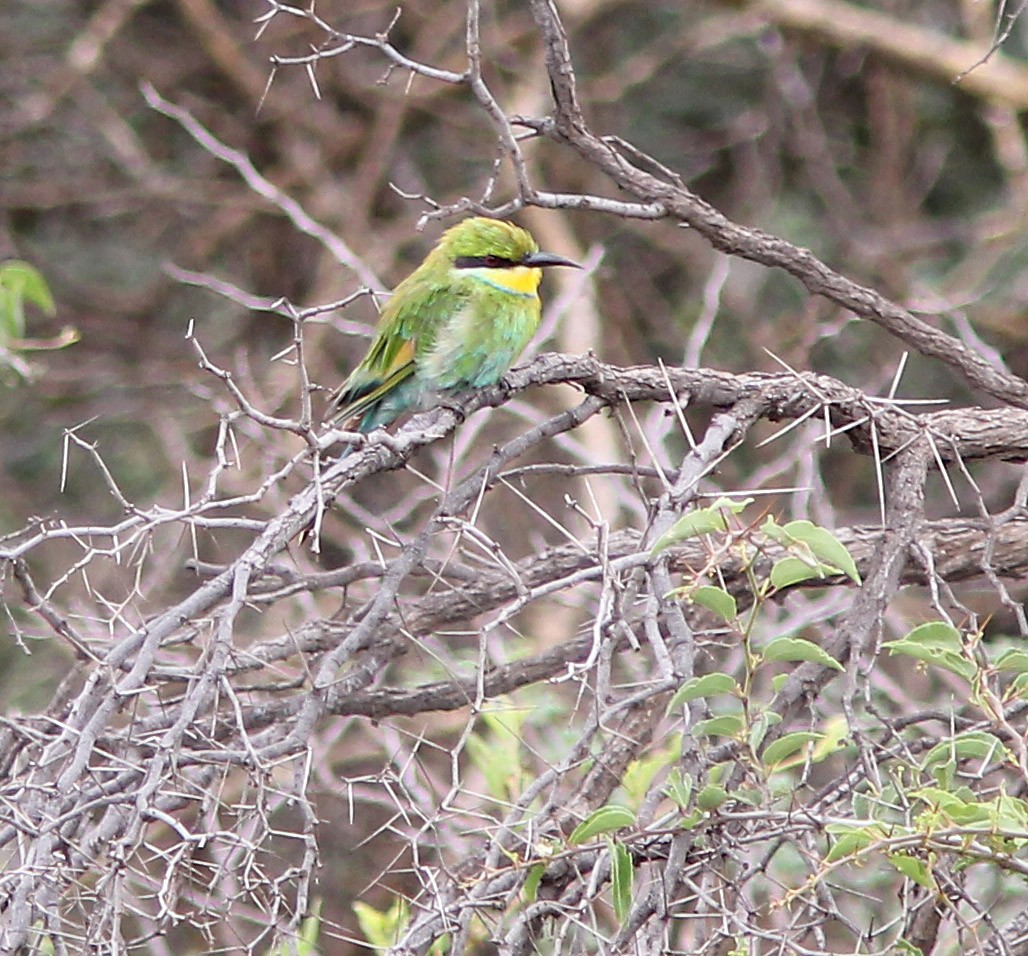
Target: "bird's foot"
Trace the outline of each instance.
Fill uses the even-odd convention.
[[[451,396],[443,396],[438,398],[437,403],[437,407],[448,410],[454,414],[458,421],[458,424],[462,424],[467,418],[467,414],[461,401],[461,392]]]

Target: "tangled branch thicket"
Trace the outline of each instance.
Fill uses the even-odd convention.
[[[84,427],[66,432],[64,471],[88,474],[118,508],[113,521],[41,517],[0,539],[7,631],[26,655],[48,640],[63,645],[68,663],[49,704],[0,722],[0,948],[5,952],[311,952],[348,952],[361,938],[348,910],[355,897],[365,944],[400,952],[1028,953],[1028,769],[1024,587],[1028,559],[1028,385],[969,333],[960,339],[782,238],[737,224],[697,197],[678,175],[622,138],[597,134],[583,113],[566,32],[554,2],[534,0],[517,42],[541,44],[551,103],[517,111],[492,83],[478,0],[468,1],[463,68],[428,43],[409,53],[386,20],[378,32],[348,33],[310,9],[267,0],[265,26],[295,19],[320,38],[312,54],[274,57],[272,80],[303,70],[317,93],[319,69],[362,50],[411,82],[457,87],[489,122],[500,156],[479,195],[444,206],[414,195],[429,221],[471,211],[508,215],[538,207],[689,227],[715,250],[791,274],[818,301],[873,322],[984,400],[954,408],[900,399],[900,372],[883,396],[807,370],[734,373],[696,366],[719,307],[728,266],[713,268],[681,364],[617,365],[587,354],[537,353],[492,389],[457,397],[387,433],[351,436],[319,426],[311,355],[325,312],[253,296],[212,275],[176,268],[175,276],[288,318],[295,332],[282,356],[294,389],[293,412],[266,411],[251,368],[210,357],[201,322],[183,345],[200,358],[209,450],[183,469],[181,497],[149,504],[125,489]],[[379,282],[360,256],[161,90],[147,86],[144,97],[347,268],[357,286],[331,308],[346,308]],[[543,320],[567,344],[600,313],[589,274],[560,290]],[[535,147],[572,154],[592,192],[546,191]],[[860,488],[845,519],[835,499]]]

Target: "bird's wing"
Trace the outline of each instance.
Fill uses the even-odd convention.
[[[377,333],[365,357],[330,399],[329,407],[332,420],[343,422],[366,413],[398,386],[415,374],[418,356],[432,350],[440,328],[463,303],[467,293],[453,286],[435,285],[428,287],[415,272],[398,287],[383,309]]]
[[[362,415],[391,390],[414,374],[416,343],[414,338],[388,340],[380,335],[374,342],[368,355],[330,399],[331,418],[343,422]]]

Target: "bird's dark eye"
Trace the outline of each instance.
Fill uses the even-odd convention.
[[[496,269],[512,267],[517,263],[500,255],[493,254],[478,256],[457,256],[454,261],[454,265],[457,269],[486,268]]]

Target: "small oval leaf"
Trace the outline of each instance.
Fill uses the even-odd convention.
[[[752,751],[758,751],[769,729],[773,726],[781,722],[781,716],[769,710],[765,710],[758,715],[752,722],[749,733],[749,745]]]
[[[804,519],[787,523],[783,529],[791,539],[802,544],[806,548],[821,562],[844,573],[856,583],[860,584],[860,578],[855,562],[845,547],[831,532]]]
[[[682,541],[708,533],[726,532],[728,529],[727,514],[738,514],[754,499],[750,498],[738,501],[727,497],[721,497],[708,507],[694,509],[681,518],[655,542],[651,550],[654,555]]]
[[[713,612],[727,622],[734,621],[738,615],[738,606],[735,598],[722,588],[706,585],[695,588],[687,597],[690,601]]]
[[[924,888],[931,891],[936,892],[938,888],[934,877],[925,862],[915,857],[900,853],[888,854],[889,862],[902,874]]]
[[[824,738],[824,734],[806,731],[801,731],[784,735],[767,746],[761,756],[762,762],[769,767],[773,767],[803,748],[810,743]]]
[[[734,737],[740,734],[744,726],[742,718],[736,715],[724,715],[696,722],[692,728],[692,733],[696,736],[721,736]]]
[[[942,621],[934,621],[917,626],[902,638],[894,641],[885,642],[883,646],[889,649],[890,655],[902,654],[943,668],[957,674],[970,682],[977,674],[978,664],[965,653],[960,632],[954,626]]]
[[[699,677],[692,678],[684,683],[675,693],[668,705],[668,712],[676,710],[684,704],[693,700],[727,693],[736,694],[739,690],[737,682],[731,675],[719,672],[715,672]]]
[[[917,646],[939,651],[947,651],[958,654],[963,651],[963,644],[960,632],[949,623],[942,621],[933,621],[916,626],[899,640],[885,643],[887,647],[903,645]]]
[[[708,785],[698,793],[696,801],[697,807],[701,810],[710,812],[717,809],[727,801],[729,795],[723,787],[712,785]]]
[[[1001,762],[1007,762],[1011,756],[1008,749],[998,737],[983,731],[970,731],[958,735],[933,747],[925,757],[925,768],[929,769],[938,764],[945,764],[951,760],[978,759]]]
[[[824,578],[830,573],[830,569],[815,563],[806,562],[796,557],[789,556],[776,561],[772,568],[770,576],[770,582],[777,591],[814,578]]]
[[[801,638],[790,638],[786,637],[774,640],[767,645],[761,653],[763,660],[770,662],[780,661],[803,662],[814,662],[832,668],[840,672],[844,670],[842,665],[816,644]]]
[[[1010,670],[1022,674],[1028,673],[1028,652],[1016,649],[1011,649],[1004,652],[997,660],[994,666],[999,670]]]
[[[837,836],[825,857],[825,863],[833,863],[850,856],[869,846],[882,836],[877,826],[870,827],[848,826],[828,829]]]
[[[635,820],[635,813],[626,807],[615,805],[610,805],[600,808],[595,811],[574,829],[569,839],[570,845],[577,845],[585,842],[598,835],[611,832],[634,824]]]
[[[1028,674],[1020,674],[1011,684],[1007,690],[1006,697],[1024,697],[1028,696]]]

